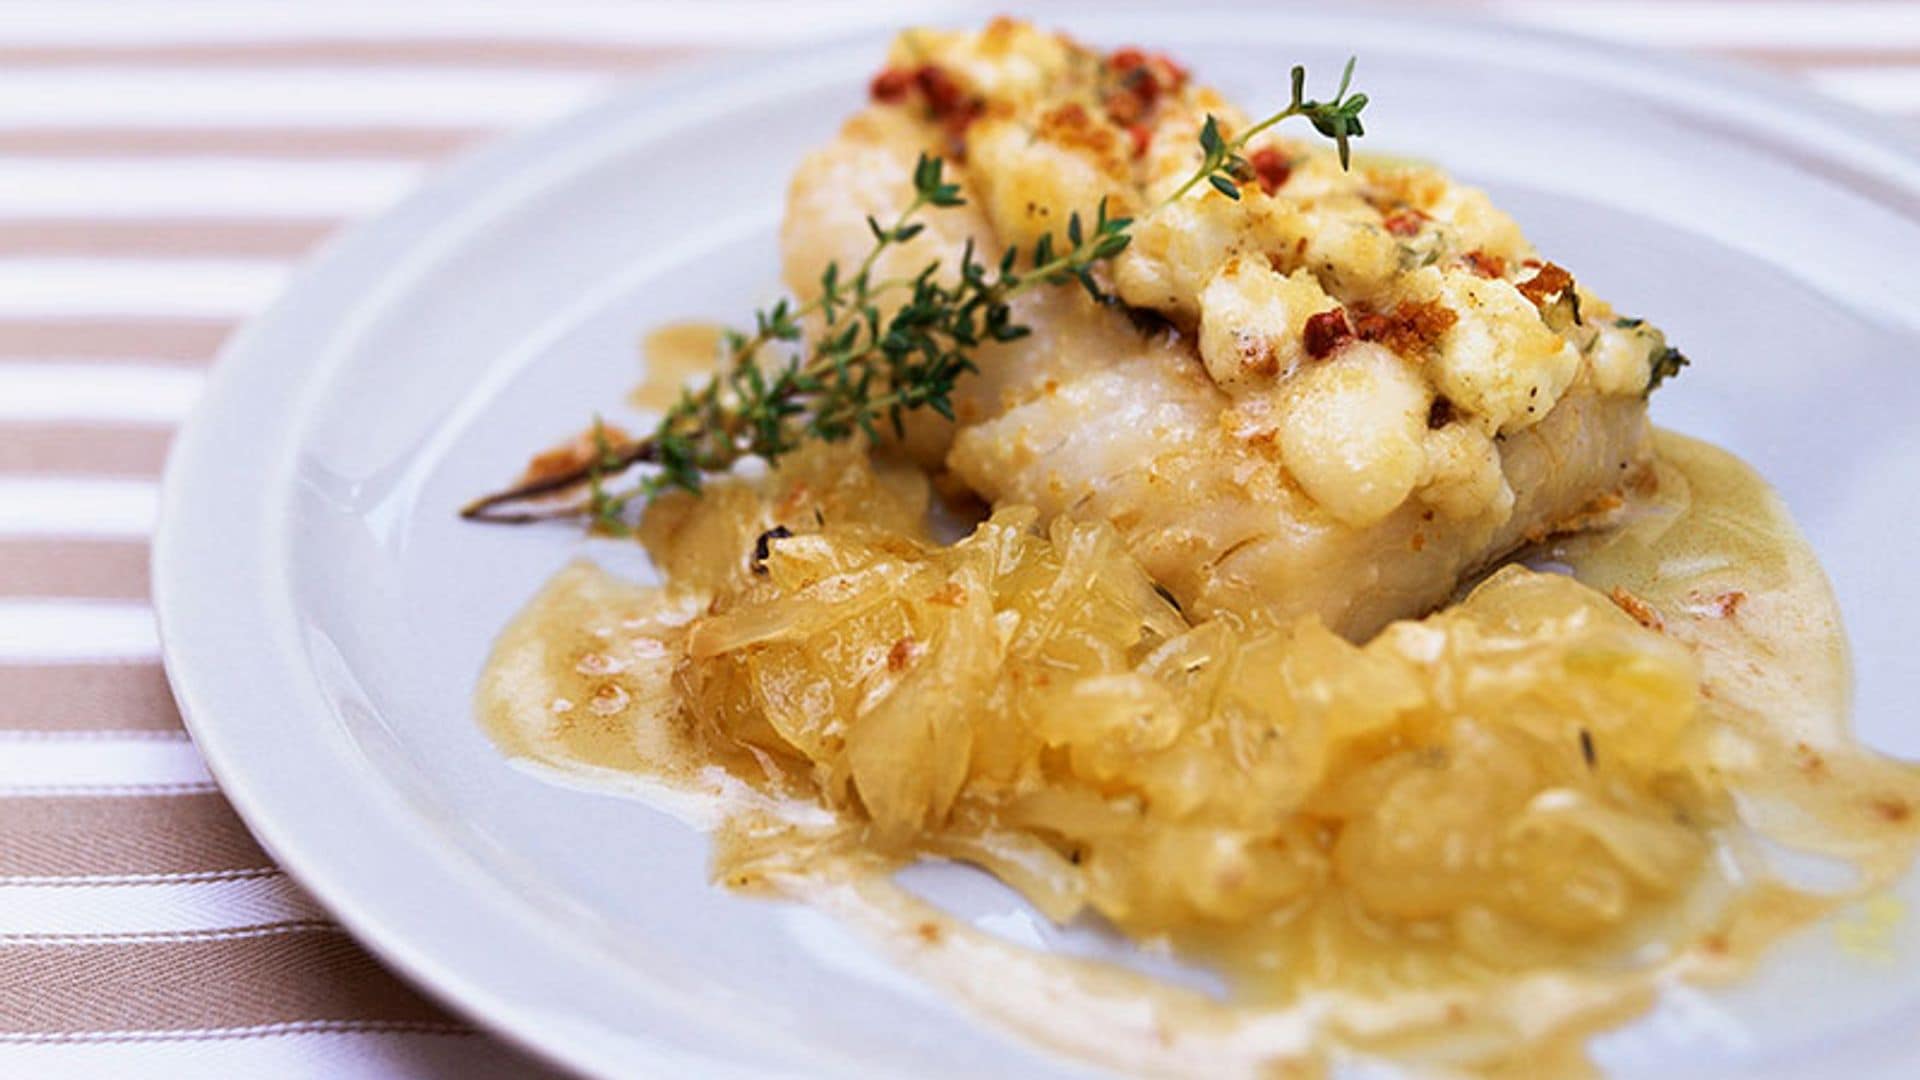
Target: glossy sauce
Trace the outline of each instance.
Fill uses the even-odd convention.
[[[645,362],[642,380],[629,395],[628,402],[637,408],[655,412],[664,411],[676,401],[691,378],[712,373],[718,369],[724,327],[711,323],[688,321],[667,324],[647,334],[641,344]]]
[[[1314,989],[1262,1001],[1259,972],[1233,971],[1234,936],[1181,938],[1182,951],[1232,973],[1241,992],[1229,1003],[1104,964],[1038,953],[956,921],[893,883],[888,863],[832,842],[857,829],[780,784],[770,763],[711,760],[677,718],[673,656],[655,640],[697,614],[697,601],[622,582],[583,562],[565,569],[502,635],[479,690],[480,717],[503,751],[567,781],[638,796],[714,832],[717,865],[752,869],[727,875],[728,884],[801,898],[852,921],[918,974],[946,988],[973,1010],[1042,1044],[1098,1063],[1144,1073],[1190,1072],[1202,1060],[1217,1075],[1319,1071],[1334,1046],[1387,1053],[1403,1061],[1497,1073],[1568,1073],[1584,1067],[1584,1036],[1646,1010],[1664,984],[1736,977],[1769,943],[1851,898],[1887,887],[1912,861],[1920,772],[1862,749],[1848,735],[1848,658],[1835,602],[1811,551],[1766,483],[1734,457],[1698,441],[1662,433],[1657,488],[1635,496],[1618,528],[1555,542],[1534,555],[1557,563],[1692,648],[1701,663],[1710,760],[1741,798],[1742,828],[1721,837],[1724,867],[1660,924],[1637,928],[1652,960],[1548,968],[1372,994]],[[1851,866],[1855,884],[1845,895],[1795,890],[1772,876],[1756,838],[1764,836]]]

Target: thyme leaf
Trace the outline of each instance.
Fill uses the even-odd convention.
[[[1645,391],[1645,395],[1650,395],[1667,380],[1678,375],[1681,369],[1690,365],[1691,361],[1677,348],[1667,345],[1653,358],[1650,378]]]

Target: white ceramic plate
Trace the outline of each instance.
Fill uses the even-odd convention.
[[[340,242],[228,351],[172,459],[156,556],[156,597],[173,684],[200,747],[241,812],[273,854],[373,948],[462,1010],[558,1061],[594,1073],[978,1075],[989,1070],[1077,1072],[978,1026],[821,915],[710,888],[703,837],[636,802],[553,787],[505,764],[470,722],[469,691],[492,636],[550,572],[586,547],[570,529],[493,529],[457,523],[453,509],[636,382],[639,331],[684,316],[737,319],[773,290],[781,194],[794,162],[858,103],[884,48],[878,37],[637,88],[617,101],[458,167],[401,208]],[[1781,487],[1835,576],[1857,652],[1859,727],[1883,748],[1920,751],[1911,705],[1920,695],[1910,627],[1920,596],[1908,549],[1920,529],[1920,314],[1911,260],[1920,252],[1920,155],[1871,121],[1763,80],[1624,49],[1425,18],[1207,11],[1183,3],[1176,12],[1045,13],[1093,42],[1162,45],[1246,103],[1282,100],[1291,62],[1326,76],[1357,50],[1372,147],[1432,157],[1490,189],[1546,251],[1626,310],[1658,320],[1696,363],[1654,402],[1659,420],[1741,451]],[[1779,952],[1756,980],[1731,991],[1681,996],[1597,1046],[1604,1064],[1635,1075],[1810,1070],[1911,1074],[1920,1006],[1920,943],[1903,928],[1895,964],[1854,960],[1816,930]],[[916,873],[918,885],[983,923],[1064,949],[1106,948],[1090,931],[1055,932],[979,875],[949,867]],[[631,546],[597,548],[634,573],[644,570]]]

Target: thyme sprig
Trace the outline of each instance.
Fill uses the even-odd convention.
[[[911,277],[875,279],[881,256],[924,232],[923,212],[964,205],[959,185],[946,180],[943,159],[921,154],[913,172],[914,198],[890,225],[868,217],[874,245],[850,275],[829,262],[815,298],[802,304],[784,298],[755,313],[753,333],[727,332],[723,370],[698,389],[685,390],[648,437],[616,442],[596,418],[592,452],[578,467],[553,472],[477,500],[461,510],[468,519],[513,523],[586,515],[600,531],[624,535],[629,506],[671,489],[700,493],[705,478],[752,456],[773,462],[809,440],[838,441],[860,433],[876,439],[883,425],[899,436],[907,414],[924,408],[953,419],[952,395],[959,377],[974,370],[971,353],[983,344],[1016,340],[1030,331],[1013,320],[1010,301],[1036,286],[1078,283],[1096,302],[1112,303],[1093,271],[1127,248],[1132,218],[1110,215],[1104,199],[1090,219],[1071,213],[1061,246],[1050,231],[1028,248],[1008,247],[994,263],[984,262],[968,241],[952,276],[936,260]],[[1303,116],[1336,144],[1343,168],[1349,164],[1349,140],[1364,134],[1359,117],[1367,95],[1347,93],[1355,62],[1349,59],[1332,101],[1304,99],[1305,70],[1295,66],[1289,106],[1228,139],[1210,114],[1201,129],[1199,167],[1155,211],[1182,198],[1203,181],[1232,200],[1251,171],[1239,153],[1254,136],[1293,116]],[[584,484],[590,489],[584,503],[540,509],[508,509]],[[615,494],[606,481],[642,463],[658,467],[635,486]],[[782,344],[799,348],[785,359],[768,364],[762,352]],[[879,300],[900,302],[887,314]]]
[[[1333,99],[1323,102],[1304,98],[1306,69],[1297,65],[1291,69],[1291,99],[1288,106],[1230,138],[1222,135],[1216,117],[1207,115],[1198,138],[1204,156],[1200,169],[1180,186],[1167,201],[1175,202],[1204,180],[1229,199],[1240,199],[1239,185],[1253,177],[1253,169],[1240,153],[1253,138],[1294,115],[1306,117],[1318,133],[1335,141],[1342,169],[1350,166],[1350,140],[1364,135],[1361,114],[1369,100],[1365,93],[1347,94],[1357,58],[1349,57]]]

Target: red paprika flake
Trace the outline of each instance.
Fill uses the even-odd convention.
[[[1343,309],[1336,308],[1310,316],[1306,321],[1303,330],[1304,345],[1310,357],[1322,360],[1329,355],[1345,340],[1353,335]]]
[[[1353,335],[1363,340],[1379,343],[1406,357],[1418,359],[1457,321],[1456,313],[1435,301],[1401,301],[1389,312],[1358,311],[1352,314]]]
[[[1383,220],[1383,226],[1389,234],[1404,238],[1417,236],[1428,216],[1412,207],[1399,207],[1388,213]]]
[[[871,99],[877,102],[889,104],[897,104],[905,100],[915,80],[914,73],[900,68],[887,68],[876,74],[870,84],[869,90]]]
[[[1161,54],[1149,53],[1134,47],[1124,47],[1109,54],[1106,64],[1114,85],[1104,96],[1103,105],[1110,118],[1117,124],[1129,127],[1146,119],[1162,95],[1179,91],[1189,78],[1185,68]]]
[[[1250,154],[1248,161],[1262,190],[1267,194],[1272,195],[1287,182],[1291,174],[1291,161],[1275,147],[1264,147]]]
[[[1463,256],[1464,260],[1478,276],[1490,279],[1504,278],[1507,270],[1506,261],[1499,256],[1488,253],[1481,249],[1474,249]]]
[[[1517,284],[1516,289],[1537,306],[1544,304],[1550,299],[1572,287],[1575,279],[1565,269],[1551,262],[1545,262],[1532,277]]]
[[[935,65],[923,65],[915,72],[914,79],[925,98],[930,112],[934,118],[945,118],[966,104],[966,96],[963,90],[945,70]]]
[[[1149,53],[1134,47],[1123,47],[1109,55],[1108,64],[1114,72],[1126,77],[1137,71],[1144,77],[1140,81],[1151,83],[1153,92],[1173,92],[1184,86],[1190,77],[1188,69],[1163,53]]]

